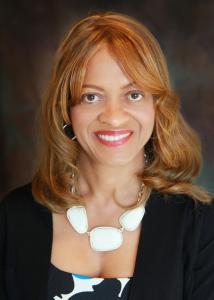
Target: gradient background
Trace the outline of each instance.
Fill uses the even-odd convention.
[[[1,169],[0,176],[0,196],[4,195],[10,189],[30,181],[32,177],[36,151],[36,130],[35,120],[37,109],[45,91],[50,74],[53,56],[58,45],[71,23],[90,12],[107,10],[111,10],[128,14],[143,22],[159,40],[167,59],[171,77],[174,87],[181,100],[183,114],[185,118],[201,137],[203,147],[204,163],[203,169],[197,182],[214,194],[214,161],[213,153],[214,129],[213,123],[214,111],[214,83],[213,79],[214,55],[214,1],[155,0],[139,1],[135,0],[129,1],[120,0],[116,1],[67,1],[63,0],[59,1],[51,0],[43,1],[9,0],[1,3],[0,16],[0,134],[1,147],[0,164]]]

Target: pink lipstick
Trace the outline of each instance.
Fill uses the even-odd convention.
[[[121,145],[127,142],[130,138],[133,133],[133,131],[129,130],[101,130],[95,132],[95,135],[99,142],[107,146],[112,147],[116,147]]]

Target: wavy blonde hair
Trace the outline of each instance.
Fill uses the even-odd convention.
[[[77,193],[72,193],[71,189],[75,186],[75,174],[79,175],[76,162],[80,145],[67,137],[63,129],[63,124],[73,122],[70,118],[70,108],[80,102],[80,95],[88,62],[103,44],[107,45],[109,49],[123,69],[136,84],[152,93],[154,100],[155,112],[156,116],[154,130],[151,138],[145,147],[149,158],[149,163],[139,176],[145,185],[140,203],[147,201],[152,190],[168,193],[181,194],[187,194],[197,202],[211,203],[211,197],[209,193],[192,182],[199,173],[201,165],[201,145],[197,135],[184,120],[180,112],[180,101],[171,88],[167,67],[163,53],[157,41],[145,26],[130,17],[117,13],[107,12],[94,14],[82,19],[72,27],[62,42],[57,52],[49,87],[47,94],[41,106],[40,122],[41,128],[41,137],[39,146],[40,156],[38,168],[33,179],[32,187],[33,195],[39,202],[48,207],[53,211],[58,212],[67,208],[73,203],[83,204],[85,200]]]

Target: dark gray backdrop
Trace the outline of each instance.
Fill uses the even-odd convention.
[[[95,11],[112,10],[128,14],[135,17],[149,27],[160,43],[166,55],[172,80],[177,93],[181,98],[183,114],[190,124],[199,134],[202,140],[204,159],[204,165],[201,175],[198,179],[198,183],[213,192],[214,165],[213,150],[214,130],[213,126],[214,108],[213,94],[214,86],[213,78],[214,28],[213,18],[214,14],[214,1],[157,0],[107,1],[58,1],[54,0],[40,1],[9,0],[1,3],[0,22],[0,122],[1,153],[0,158],[0,195],[5,194],[8,190],[31,180],[33,172],[35,153],[36,127],[34,122],[37,109],[45,90],[49,78],[53,55],[63,35],[73,21],[86,14]]]

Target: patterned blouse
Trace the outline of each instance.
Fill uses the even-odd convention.
[[[59,269],[52,264],[50,264],[49,278],[48,285],[48,300],[89,300],[89,299],[96,300],[114,300],[118,299],[123,300],[128,300],[129,288],[133,277],[127,278],[98,278],[80,275],[66,272]]]

